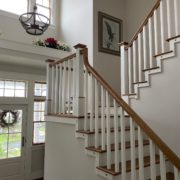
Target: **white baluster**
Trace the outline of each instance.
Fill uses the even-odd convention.
[[[163,54],[165,51],[165,38],[164,23],[164,1],[161,0],[160,3],[160,19],[161,33],[161,48]]]
[[[51,112],[54,113],[55,112],[54,108],[55,96],[55,67],[53,64],[52,69],[52,78],[51,82],[52,80],[52,85],[51,98],[52,99],[51,104]]]
[[[71,86],[70,88],[71,84],[71,76],[70,75],[71,73],[70,60],[68,60],[67,65],[68,66],[67,71],[67,113],[70,114],[70,90]]]
[[[178,0],[174,0],[174,11],[175,25],[175,35],[178,36],[179,34],[179,29],[180,25],[179,21],[179,17],[178,13],[179,9],[178,4]]]
[[[46,79],[47,86],[48,90],[47,88],[46,104],[46,114],[52,113],[51,112],[51,101],[52,101],[51,97],[51,93],[52,89],[51,90],[52,84],[51,78],[53,77],[51,77],[52,73],[51,71],[52,71],[51,65],[48,63],[47,64],[47,69],[46,67],[47,71],[47,81]]]
[[[158,36],[158,23],[157,10],[154,11],[154,17],[153,15],[154,19],[154,34],[155,48],[155,54],[153,55],[157,55],[158,53],[158,43],[159,45]]]
[[[113,101],[114,107],[114,137],[115,143],[114,141],[115,147],[115,172],[119,172],[119,138],[118,127],[119,129],[118,123],[118,119],[117,108],[117,104],[115,100],[113,100],[114,102]]]
[[[96,79],[95,80],[95,148],[98,148],[99,146],[99,140],[98,142],[99,134],[99,129],[98,125],[99,115],[98,116],[99,105],[98,92],[99,94],[98,89],[98,83]]]
[[[163,153],[161,153],[163,152],[159,150],[160,158],[160,171],[161,179],[166,180],[166,170],[165,157]]]
[[[107,138],[107,168],[110,169],[111,169],[111,134],[110,130],[111,132],[110,127],[110,98],[108,93],[106,90],[106,128],[107,134],[106,132]]]
[[[84,93],[85,101],[85,108],[84,111],[85,109],[84,114],[84,130],[88,130],[88,126],[87,121],[88,117],[87,119],[88,107],[88,74],[86,70],[85,72],[85,78],[84,82],[86,82],[84,84],[85,88],[84,86],[84,91],[85,95]]]
[[[138,39],[138,58],[139,64],[138,62],[139,69],[138,67],[139,78],[139,82],[142,82],[143,77],[141,76],[143,75],[142,70],[143,65],[142,62],[142,37],[141,39],[142,34],[140,33],[139,32]]]
[[[136,42],[135,40],[133,43],[133,79],[134,83],[138,82],[137,71],[137,51],[136,53],[137,49]]]
[[[63,82],[62,85],[63,89],[62,93],[63,91],[62,100],[62,112],[63,114],[66,113],[66,78],[67,80],[66,74],[67,76],[66,71],[66,62],[65,62],[61,65],[63,65]]]
[[[172,0],[167,0],[167,7],[166,5],[167,9],[167,27],[168,33],[168,37],[169,39],[172,35],[171,26],[171,18],[170,5],[170,1]]]
[[[62,64],[59,64],[59,113],[62,113],[62,87],[63,89],[62,85],[63,79],[63,75]]]
[[[55,100],[54,111],[56,115],[58,112],[58,108],[59,104],[58,100],[59,96],[58,98],[59,93],[58,95],[59,89],[59,83],[58,85],[59,81],[59,70],[58,65],[56,65],[55,70]]]
[[[139,166],[139,180],[144,180],[144,159],[143,144],[143,135],[141,130],[139,126],[138,128],[138,152]]]
[[[144,69],[147,69],[148,68],[147,61],[148,57],[147,56],[147,37],[146,26],[144,26],[143,29],[143,53],[144,65]]]
[[[106,140],[105,139],[105,108],[104,110],[105,106],[105,92],[103,86],[101,86],[101,144],[102,150],[105,150],[105,144]]]
[[[178,171],[178,170],[174,165],[174,177],[175,179],[173,180],[179,180],[180,178],[180,171]]]
[[[74,102],[76,91],[76,79],[75,81],[76,77],[76,72],[75,68],[76,70],[75,64],[76,66],[75,60],[76,62],[76,58],[73,58],[73,62],[72,60],[73,64],[73,108],[74,106]]]
[[[132,49],[130,46],[128,49],[128,70],[129,84],[129,92],[130,94],[133,93],[132,86],[133,81],[132,76],[132,69],[133,71],[132,66]]]
[[[150,163],[151,175],[151,179],[154,180],[156,179],[156,170],[155,155],[155,146],[153,142],[151,142],[153,141],[149,139],[150,143]]]
[[[94,120],[93,122],[94,118],[94,76],[93,78],[92,73],[90,77],[91,85],[91,92],[90,90],[91,95],[89,96],[91,96],[91,100],[90,105],[91,106],[90,109],[90,130],[91,132],[94,131]]]
[[[148,24],[149,30],[149,62],[150,68],[154,67],[154,60],[153,57],[154,55],[153,52],[154,54],[153,49],[153,41],[152,34],[153,36],[152,27],[152,18],[149,18]]]
[[[121,106],[120,111],[120,118],[121,134],[121,174],[122,172],[121,176],[123,180],[127,179],[126,178],[126,154],[125,139],[125,118],[124,111]]]
[[[131,117],[130,119],[130,143],[131,147],[130,145],[131,149],[131,180],[136,180],[136,164],[135,149],[135,126],[133,121]]]

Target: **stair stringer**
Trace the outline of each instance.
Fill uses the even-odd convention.
[[[127,96],[130,99],[139,99],[140,95],[140,89],[143,88],[150,87],[151,85],[151,75],[161,73],[163,72],[163,61],[165,60],[169,60],[171,58],[176,56],[176,43],[179,43],[180,41],[180,37],[176,37],[178,38],[171,39],[169,42],[170,51],[172,51],[172,52],[158,56],[155,59],[156,62],[157,60],[157,67],[159,67],[159,69],[147,70],[149,71],[144,72],[145,77],[145,81],[148,81],[145,83],[135,84],[134,87],[134,93],[137,95],[125,96],[127,100]]]

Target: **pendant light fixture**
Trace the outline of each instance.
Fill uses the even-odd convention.
[[[34,12],[28,12],[23,14],[19,17],[19,21],[20,21],[23,27],[26,31],[28,34],[33,35],[41,35],[45,32],[48,27],[50,23],[50,22],[49,18],[41,14],[37,13],[37,6],[34,6],[33,11]]]

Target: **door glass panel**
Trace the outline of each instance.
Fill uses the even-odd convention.
[[[0,159],[4,159],[7,158],[7,154],[8,144],[8,134],[0,134]]]
[[[4,110],[0,109],[0,159],[11,158],[15,157],[19,157],[21,156],[22,132],[22,110]]]

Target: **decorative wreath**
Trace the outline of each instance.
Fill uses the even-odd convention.
[[[17,123],[19,113],[17,112],[19,111],[5,110],[1,113],[0,120],[0,125],[3,127],[7,127],[12,126],[16,123]],[[8,117],[9,115],[8,116],[9,112],[12,116],[10,117],[12,118]]]

